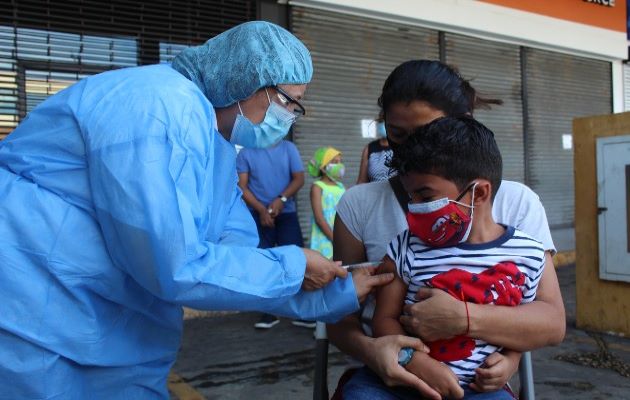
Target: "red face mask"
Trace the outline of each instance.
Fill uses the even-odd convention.
[[[470,185],[458,196],[456,200],[451,200],[444,198],[435,201],[424,203],[413,203],[409,204],[409,211],[407,214],[407,221],[411,232],[420,239],[428,246],[433,247],[446,247],[453,246],[466,241],[469,235],[472,225],[474,206],[474,190],[477,183],[475,182]],[[459,203],[459,201],[471,188],[473,191],[470,205]],[[472,209],[470,215],[466,215],[457,205],[458,204]]]

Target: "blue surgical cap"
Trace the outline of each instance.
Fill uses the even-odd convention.
[[[283,28],[271,23],[260,21],[253,21],[239,25],[216,36],[202,45],[185,49],[174,59],[171,66],[196,84],[215,107],[227,107],[254,94],[260,88],[283,84],[305,84],[311,81],[313,70],[311,56],[304,44],[292,34]]]

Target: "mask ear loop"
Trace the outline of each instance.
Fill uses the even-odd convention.
[[[473,182],[466,187],[464,191],[462,191],[460,195],[453,201],[458,202],[459,202],[464,195],[472,188],[474,191],[475,186],[479,183],[475,181],[476,182]],[[474,193],[473,194],[474,196]]]
[[[240,104],[240,101],[237,101],[237,103],[239,110],[240,114],[245,117]],[[267,88],[264,88],[268,99],[269,104],[270,106],[271,102],[270,97],[268,93]]]
[[[479,182],[475,182],[470,186],[472,186],[471,191],[472,189],[471,200],[471,205],[470,203],[471,212],[470,216],[471,220],[472,220],[474,212],[474,208],[475,190],[478,183]]]
[[[468,207],[471,209],[470,216],[470,223],[468,226],[467,230],[462,239],[460,243],[466,241],[471,231],[473,222],[474,210],[474,203],[475,189],[478,182],[474,182],[457,198],[460,199],[468,190],[472,189],[471,201],[471,205],[466,205],[457,201],[454,201],[454,202],[463,206]]]
[[[472,217],[474,210],[474,201],[475,189],[478,183],[479,182],[473,182],[454,200],[448,200],[452,202],[471,209],[471,217]],[[472,194],[471,203],[470,205],[460,202],[461,198],[471,189],[472,189]]]

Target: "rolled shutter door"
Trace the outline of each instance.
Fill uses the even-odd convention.
[[[527,153],[531,188],[537,192],[545,207],[550,226],[554,228],[568,228],[573,226],[574,218],[574,196],[573,153],[572,149],[564,149],[562,135],[572,135],[572,122],[574,118],[591,115],[610,113],[612,109],[611,84],[611,62],[595,60],[534,49],[527,49],[525,60],[525,88],[528,98]]]
[[[291,7],[291,29],[304,42],[311,52],[314,66],[314,77],[308,87],[304,103],[307,110],[306,117],[298,121],[294,128],[293,137],[306,166],[316,149],[323,146],[332,146],[342,151],[347,173],[343,183],[348,187],[354,185],[357,179],[361,155],[364,147],[371,139],[362,137],[361,120],[377,118],[379,110],[377,103],[384,81],[394,67],[406,60],[425,58],[438,59],[438,31],[372,19],[301,7]],[[312,214],[309,195],[313,179],[307,175],[305,186],[298,194],[298,211],[303,232],[309,239]]]
[[[630,111],[630,65],[629,65],[625,63],[623,64],[624,94],[624,111]]]
[[[503,178],[524,182],[524,154],[522,101],[521,84],[520,51],[518,46],[453,34],[445,34],[446,42],[446,63],[457,67],[463,77],[470,80],[472,85],[482,97],[500,99],[504,102],[502,106],[493,106],[491,110],[476,110],[474,114],[476,118],[490,128],[494,133],[503,158]]]

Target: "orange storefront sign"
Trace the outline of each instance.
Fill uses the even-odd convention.
[[[626,32],[626,0],[592,0],[588,1],[584,0],[479,0],[484,2],[547,16],[612,30]]]

